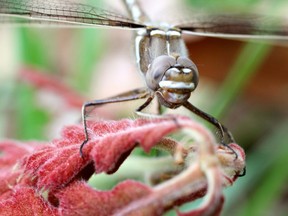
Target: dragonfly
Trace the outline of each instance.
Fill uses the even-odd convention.
[[[89,135],[87,125],[87,120],[88,108],[95,107],[106,104],[143,99],[147,100],[135,111],[139,113],[148,106],[155,97],[160,105],[171,109],[175,109],[182,106],[186,108],[209,122],[216,127],[221,137],[221,143],[229,147],[225,142],[226,140],[230,143],[235,141],[231,132],[221,123],[216,118],[196,107],[188,100],[192,92],[196,89],[199,79],[199,75],[197,67],[189,57],[182,35],[187,34],[206,36],[234,38],[253,38],[277,40],[288,40],[288,25],[284,22],[279,22],[260,15],[243,16],[239,15],[209,15],[200,17],[198,16],[184,23],[176,24],[154,24],[145,13],[140,4],[137,0],[122,0],[129,14],[126,17],[117,13],[73,1],[64,0],[0,0],[0,23],[28,25],[33,24],[58,24],[70,26],[84,26],[118,28],[133,30],[135,37],[135,49],[137,65],[144,78],[146,85],[145,87],[128,91],[106,99],[89,101],[84,103],[82,107],[82,118],[85,135],[85,139],[81,145],[80,150],[81,157],[83,154],[83,148],[89,140]]]

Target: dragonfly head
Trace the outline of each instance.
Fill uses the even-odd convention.
[[[176,104],[180,104],[184,102],[189,98],[192,91],[194,91],[198,84],[199,77],[197,68],[195,64],[189,59],[185,57],[176,57],[164,55],[158,57],[153,61],[148,70],[146,74],[146,82],[149,88],[161,94],[162,100],[159,101],[165,106],[172,107]],[[169,104],[174,104],[170,106]]]

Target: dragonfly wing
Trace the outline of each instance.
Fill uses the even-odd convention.
[[[284,19],[277,18],[265,17],[258,15],[211,15],[209,16],[196,16],[193,21],[174,26],[181,29],[185,33],[204,36],[220,37],[231,38],[248,38],[271,39],[281,39],[288,40],[288,21]]]
[[[128,18],[113,12],[98,8],[92,6],[65,0],[64,1],[50,0],[0,0],[0,24],[44,24],[57,23],[65,25],[80,25],[103,26],[126,28],[141,28],[145,27],[144,25],[136,22]]]

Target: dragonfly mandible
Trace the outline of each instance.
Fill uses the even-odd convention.
[[[138,0],[123,0],[130,17],[125,17],[116,13],[79,3],[67,0],[62,1],[52,0],[0,0],[0,18],[2,18],[2,23],[26,25],[37,24],[58,24],[72,26],[84,25],[97,27],[102,26],[135,30],[135,37],[136,57],[138,66],[146,82],[146,87],[130,91],[102,100],[94,100],[84,103],[82,110],[82,117],[85,134],[85,139],[80,148],[80,152],[83,157],[83,147],[89,140],[89,136],[87,128],[87,108],[112,103],[143,99],[147,100],[135,111],[140,112],[148,106],[153,99],[157,98],[160,105],[173,109],[183,106],[214,125],[220,133],[221,139],[221,143],[225,144],[225,137],[230,142],[235,142],[232,133],[222,124],[217,119],[194,106],[188,100],[192,92],[196,89],[199,78],[198,70],[195,64],[189,58],[182,36],[183,33],[205,36],[236,38],[253,38],[281,40],[288,40],[288,27],[287,22],[277,22],[273,19],[270,20],[263,16],[213,15],[198,17],[186,23],[174,24],[156,25],[149,19],[141,8]]]

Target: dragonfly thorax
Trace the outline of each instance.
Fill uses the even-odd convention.
[[[189,59],[185,57],[177,57],[165,55],[156,57],[150,66],[146,74],[146,82],[148,87],[152,90],[157,93],[159,99],[162,105],[166,106],[171,108],[176,107],[184,102],[189,98],[192,91],[194,91],[197,86],[198,82],[198,71],[196,65]]]

